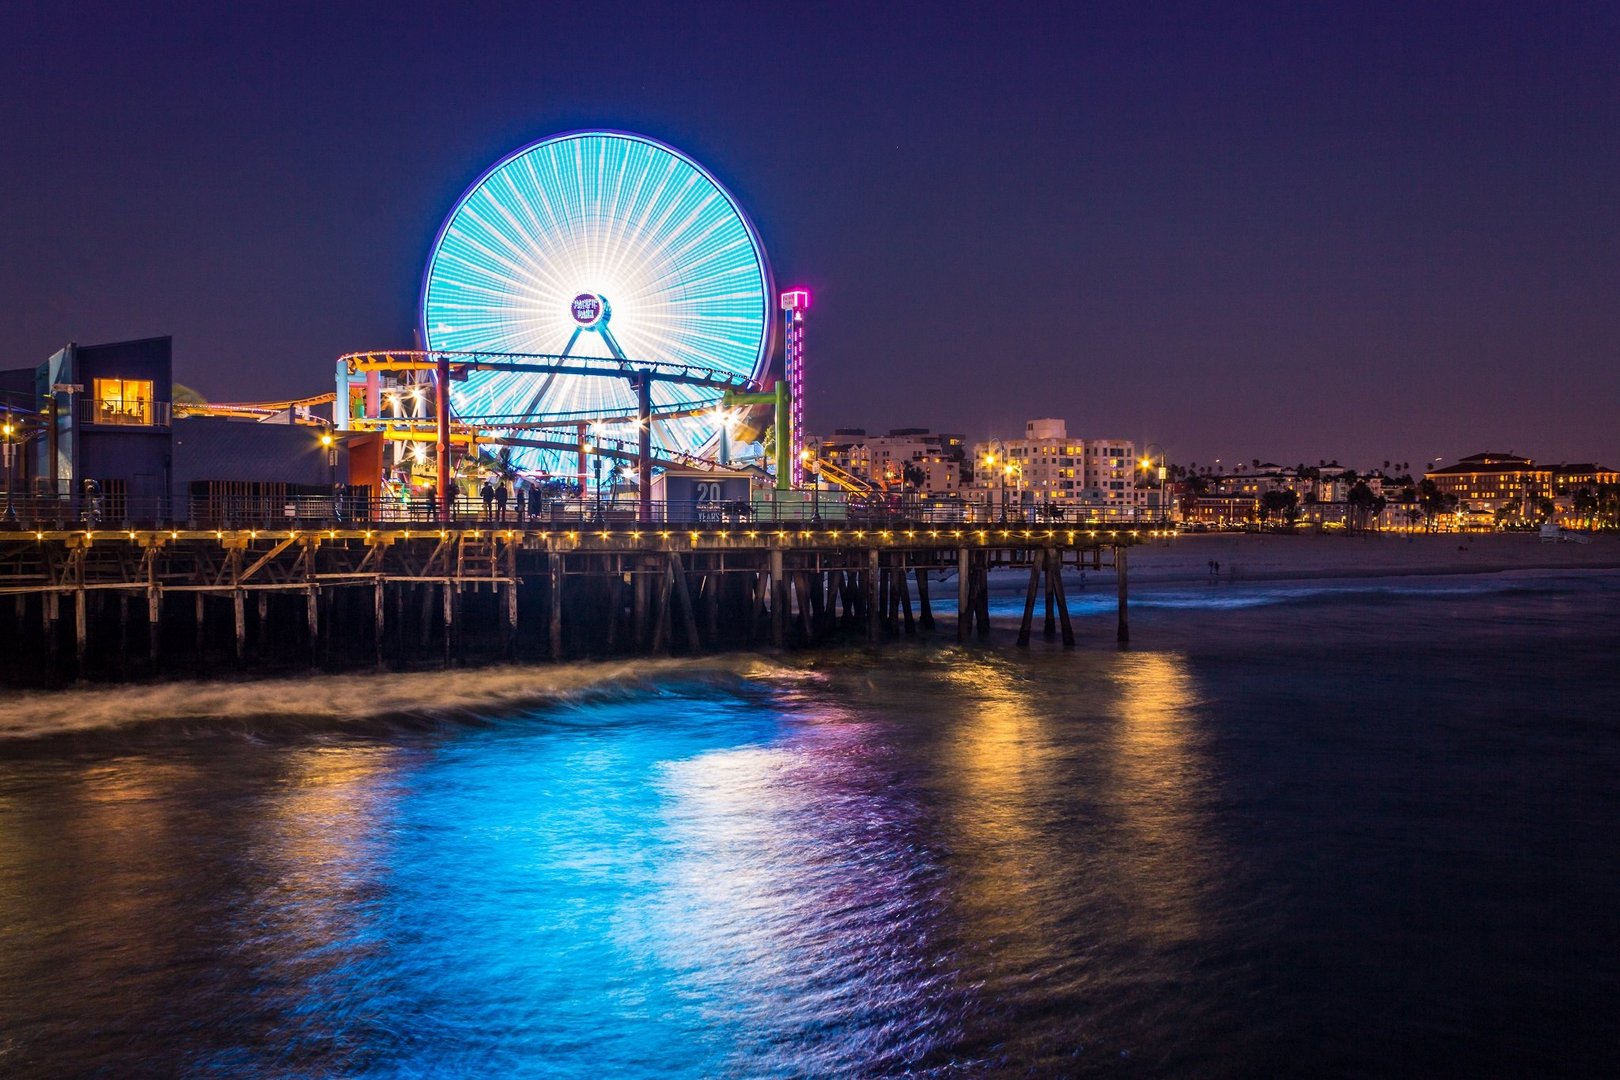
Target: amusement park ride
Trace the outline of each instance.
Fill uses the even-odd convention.
[[[804,289],[776,293],[762,243],[734,197],[703,167],[677,150],[644,136],[606,130],[557,135],[524,147],[489,168],[457,201],[435,239],[422,284],[418,349],[356,352],[338,359],[334,415],[339,429],[379,433],[387,446],[384,473],[432,479],[441,513],[449,509],[457,457],[533,478],[575,478],[583,494],[590,455],[636,468],[639,519],[652,518],[653,470],[717,470],[731,464],[735,442],[759,439],[773,411],[774,487],[785,492],[805,485],[803,428],[804,322],[811,298]],[[784,348],[782,377],[772,378],[773,322],[779,313]]]

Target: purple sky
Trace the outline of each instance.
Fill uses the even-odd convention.
[[[556,131],[599,125],[646,132],[693,154],[734,190],[759,226],[781,284],[812,287],[810,427],[927,425],[977,436],[1020,431],[1026,416],[1064,415],[1074,433],[1162,443],[1176,460],[1424,461],[1487,449],[1620,462],[1620,4],[1232,5],[983,6],[978,13],[870,2],[851,5],[430,5],[10,5],[0,19],[0,367],[33,365],[62,344],[172,333],[179,377],[215,399],[271,398],[326,390],[339,352],[409,343],[421,267],[437,227],[464,186],[509,149]]]

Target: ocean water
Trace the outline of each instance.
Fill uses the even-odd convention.
[[[1114,648],[1111,581],[1074,595],[1080,648],[994,646],[959,649],[950,640],[817,654],[92,691],[14,698],[0,715],[0,1075],[305,1077],[1292,1076],[1602,1076],[1620,1064],[1620,573],[1588,572],[1133,589],[1133,648]],[[994,613],[1015,618],[1022,597],[1004,597]]]

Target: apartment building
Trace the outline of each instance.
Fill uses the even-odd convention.
[[[1133,518],[1143,501],[1136,484],[1137,456],[1134,441],[1123,439],[1085,440],[1069,436],[1063,419],[1040,418],[1027,421],[1023,439],[981,441],[973,446],[973,501],[989,507],[1060,513],[1071,508],[1092,518]]]

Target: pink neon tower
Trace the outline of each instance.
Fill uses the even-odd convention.
[[[803,486],[805,478],[803,455],[804,445],[804,400],[805,378],[804,329],[805,313],[811,304],[808,290],[798,289],[782,292],[780,299],[784,328],[784,370],[789,389],[790,452],[792,487],[798,488]]]

